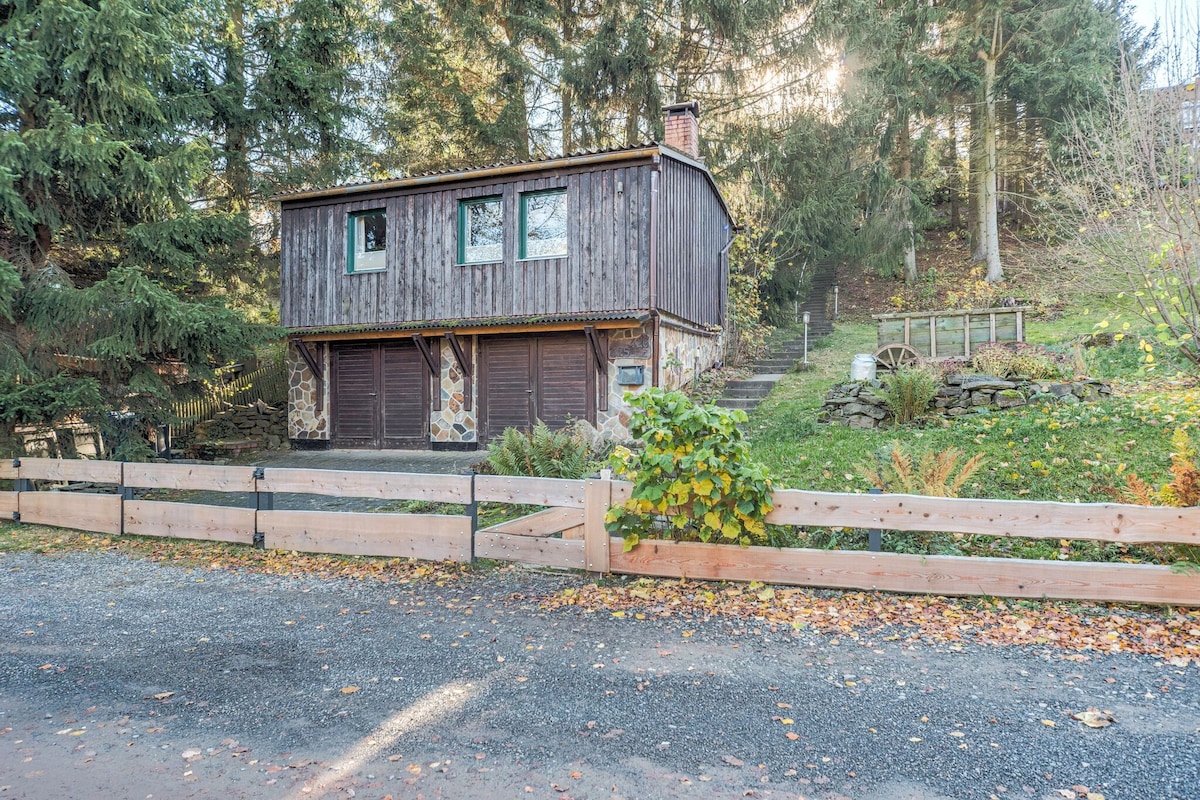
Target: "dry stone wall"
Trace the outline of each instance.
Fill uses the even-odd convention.
[[[977,409],[1007,409],[1031,404],[1052,403],[1070,404],[1095,401],[1111,393],[1111,387],[1101,381],[1088,378],[1064,382],[1041,381],[1022,378],[1008,380],[982,375],[950,374],[929,405],[929,412],[952,417],[970,413]],[[890,419],[892,415],[880,393],[883,383],[878,380],[835,384],[826,395],[818,421],[862,428],[874,428]]]

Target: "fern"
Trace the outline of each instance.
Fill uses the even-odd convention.
[[[505,429],[499,440],[490,443],[488,459],[496,473],[502,475],[579,479],[595,469],[594,460],[587,441],[579,433],[570,430],[554,431],[539,421],[530,432],[526,433],[514,428]]]
[[[982,464],[983,454],[977,454],[958,467],[962,452],[954,448],[938,452],[924,450],[916,459],[898,442],[892,442],[887,448],[876,453],[874,461],[857,465],[855,469],[873,485],[886,492],[943,497],[957,497],[960,490]]]
[[[937,392],[940,385],[940,379],[934,370],[924,365],[903,366],[883,378],[883,388],[877,391],[892,413],[896,424],[904,424],[924,414]]]
[[[1135,504],[1177,507],[1190,507],[1200,505],[1200,468],[1196,464],[1196,448],[1185,428],[1177,428],[1172,435],[1171,480],[1157,489],[1133,472],[1126,477],[1127,487],[1121,494],[1121,499]],[[1145,547],[1164,561],[1200,564],[1200,546],[1184,544],[1152,544]]]

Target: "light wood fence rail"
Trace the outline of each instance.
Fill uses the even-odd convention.
[[[431,475],[170,464],[123,464],[114,462],[25,459],[0,466],[0,478],[14,481],[13,491],[0,491],[0,512],[17,520],[89,531],[241,542],[264,547],[314,552],[464,561],[485,558],[592,571],[710,580],[737,580],[848,589],[1024,598],[1048,598],[1200,606],[1200,574],[1165,566],[813,550],[645,540],[628,553],[603,527],[606,510],[630,497],[631,484],[597,479],[574,481],[474,475]],[[785,525],[967,533],[1002,537],[1083,539],[1134,545],[1157,543],[1200,545],[1200,509],[996,500],[951,499],[904,495],[867,495],[785,490],[776,492],[769,522]],[[273,497],[280,492],[393,500],[423,500],[464,507],[445,514],[275,510]],[[249,493],[250,508],[135,498],[135,491],[155,489]],[[526,516],[481,529],[476,522],[479,502],[545,507]],[[34,481],[112,486],[108,493],[34,490]]]

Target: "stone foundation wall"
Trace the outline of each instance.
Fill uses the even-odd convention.
[[[441,374],[440,378],[441,410],[431,412],[431,442],[473,443],[477,441],[477,419],[478,397],[474,397],[471,411],[466,409],[466,382],[448,340],[443,339],[441,347]],[[463,341],[464,349],[472,359],[477,348],[470,348]],[[473,385],[472,392],[478,392]],[[476,373],[473,365],[472,374]]]
[[[1004,409],[1049,402],[1068,404],[1095,401],[1111,393],[1111,387],[1101,381],[1088,379],[1065,382],[1036,381],[1027,379],[1004,380],[989,376],[955,374],[948,377],[930,404],[928,411],[952,417],[967,414],[976,409]],[[864,428],[876,427],[892,417],[883,399],[877,392],[882,386],[881,380],[835,384],[826,395],[818,421]]]
[[[324,397],[318,402],[316,378],[293,346],[287,351],[289,374],[289,387],[287,425],[287,437],[296,440],[329,441],[331,424],[329,418],[330,400],[330,383],[327,379],[322,384]],[[314,349],[327,377],[332,373],[328,345],[320,344]]]
[[[624,400],[625,392],[637,393],[654,384],[653,375],[653,329],[650,323],[639,328],[610,331],[608,335],[609,362],[607,371],[608,389],[608,410],[597,410],[596,429],[603,438],[618,441],[628,441],[631,410]],[[697,368],[702,373],[720,361],[723,350],[720,336],[698,334],[672,326],[665,318],[660,330],[659,385],[666,390],[681,389],[695,377]],[[644,371],[644,383],[640,385],[627,385],[619,383],[619,368],[640,365]]]
[[[671,326],[665,319],[660,329],[660,386],[667,391],[680,389],[721,360],[723,350],[721,337],[717,335],[703,335]]]

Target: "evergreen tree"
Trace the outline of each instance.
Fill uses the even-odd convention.
[[[184,82],[179,58],[187,9],[173,0],[79,0],[57,3],[13,0],[0,9],[0,41],[7,58],[0,59],[0,438],[3,449],[19,452],[17,426],[54,424],[71,415],[89,415],[106,426],[110,412],[133,412],[147,425],[167,419],[166,403],[183,378],[210,375],[212,367],[246,352],[265,333],[226,308],[219,295],[223,281],[210,256],[244,233],[243,220],[194,202],[198,182],[212,165],[206,144],[189,136],[196,97],[177,91]]]

